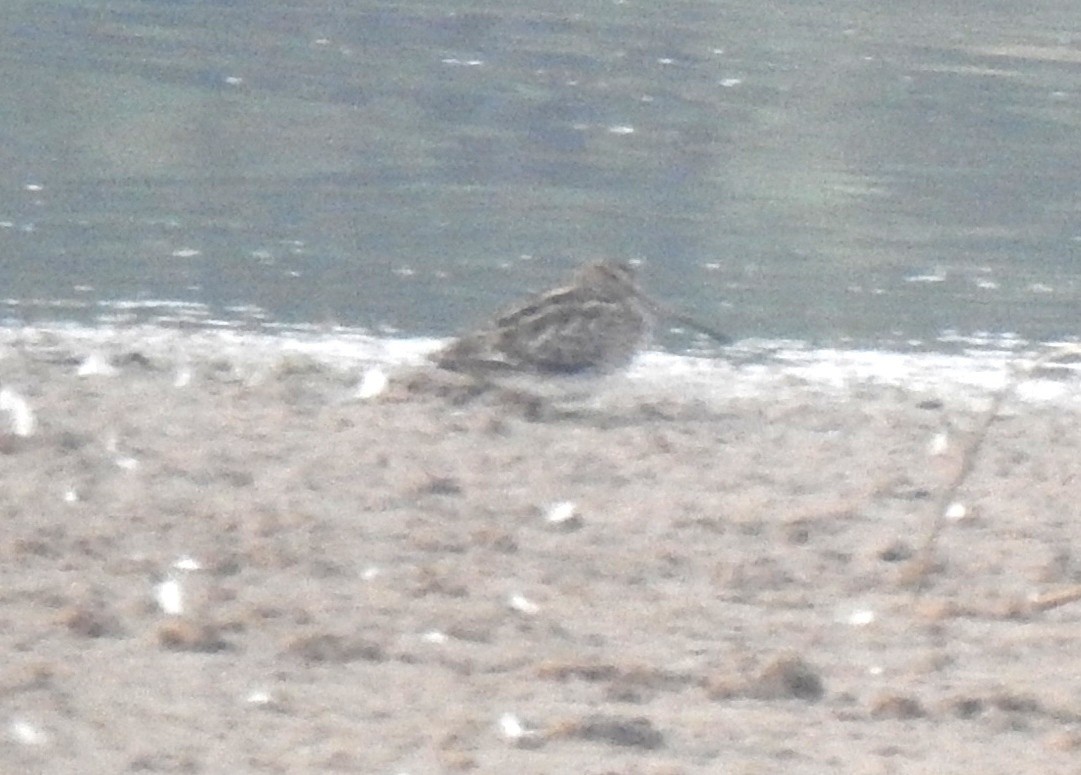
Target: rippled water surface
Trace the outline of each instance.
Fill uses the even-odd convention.
[[[656,295],[743,338],[790,339],[824,345],[947,348],[960,337],[1013,334],[1024,340],[1074,338],[1081,292],[1079,189],[1081,178],[1081,7],[1069,2],[887,5],[850,2],[516,2],[146,1],[29,0],[8,5],[0,32],[0,309],[0,321],[13,325],[61,320],[93,323],[144,320],[263,328],[334,324],[420,336],[445,336],[529,289],[545,288],[582,259],[611,256],[641,260],[645,286]],[[690,343],[676,331],[662,341],[676,350]]]

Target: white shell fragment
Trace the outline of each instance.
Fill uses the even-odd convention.
[[[856,609],[850,613],[847,620],[850,625],[856,627],[863,627],[871,624],[876,620],[876,615],[874,611],[869,609]]]
[[[28,403],[22,396],[12,389],[5,388],[0,390],[0,410],[8,414],[10,428],[10,432],[19,437],[28,437],[34,434],[36,425],[35,416]]]
[[[501,733],[506,739],[516,744],[528,739],[536,737],[537,733],[535,730],[527,729],[516,715],[512,713],[505,713],[499,718],[498,726]]]
[[[563,526],[567,526],[582,522],[577,510],[577,503],[569,501],[561,501],[551,504],[546,511],[545,519],[549,524]]]
[[[100,353],[95,352],[90,354],[79,366],[77,370],[77,375],[82,377],[89,376],[104,376],[109,377],[114,376],[119,373],[118,369],[110,364]]]
[[[423,634],[422,638],[425,642],[438,645],[447,643],[449,639],[445,633],[437,630],[431,630]]]
[[[540,609],[538,605],[528,599],[524,596],[516,593],[511,595],[508,600],[508,604],[511,609],[521,613],[530,615],[538,613]]]
[[[173,385],[176,388],[183,388],[188,386],[191,382],[192,376],[192,371],[188,366],[179,367],[175,375]]]
[[[46,743],[48,738],[47,735],[26,721],[14,719],[9,728],[11,737],[18,742],[27,745],[40,745]]]
[[[247,696],[245,701],[249,704],[263,706],[270,705],[273,701],[271,695],[265,691],[258,690],[252,692]]]
[[[954,520],[963,520],[968,514],[966,507],[962,503],[954,502],[949,505],[946,509],[944,515],[947,519]]]
[[[943,455],[948,451],[950,443],[948,432],[942,431],[933,436],[928,445],[927,451],[929,456],[939,456]]]
[[[175,569],[187,571],[197,571],[202,569],[202,564],[189,555],[182,555],[172,564]]]
[[[183,602],[183,591],[180,582],[175,579],[166,579],[154,587],[154,597],[163,613],[170,615],[181,615],[184,609]]]
[[[106,451],[112,455],[115,465],[124,470],[132,471],[139,467],[139,461],[133,457],[120,453],[118,436],[115,431],[111,431],[105,435],[104,443]]]
[[[372,366],[365,371],[357,388],[356,393],[356,397],[363,400],[371,399],[379,395],[385,391],[388,384],[388,380],[387,376],[383,370],[377,366]]]
[[[120,468],[124,470],[131,471],[137,469],[139,466],[139,461],[133,457],[127,456],[120,456],[115,459],[115,464]]]

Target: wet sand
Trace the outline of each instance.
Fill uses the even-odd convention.
[[[0,769],[6,772],[708,773],[809,772],[1073,772],[1081,742],[1081,651],[1075,645],[1081,602],[1036,611],[1028,601],[1081,583],[1078,557],[1078,415],[1054,406],[1012,405],[992,425],[982,457],[958,494],[966,515],[945,525],[922,598],[901,582],[929,523],[935,497],[958,463],[958,444],[933,457],[927,445],[949,424],[958,439],[980,423],[978,411],[939,395],[871,385],[833,394],[794,384],[784,394],[705,401],[657,391],[614,389],[584,408],[538,405],[493,392],[478,396],[420,373],[392,375],[388,390],[369,400],[356,397],[361,370],[294,355],[246,359],[235,353],[193,355],[131,343],[99,347],[85,376],[85,345],[15,338],[3,346],[0,382],[33,409],[32,435],[0,435],[3,484]]]

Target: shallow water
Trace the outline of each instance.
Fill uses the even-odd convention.
[[[546,288],[582,259],[609,255],[640,260],[648,290],[741,338],[797,340],[817,347],[959,350],[975,339],[1029,342],[1074,337],[1080,295],[1077,214],[1080,75],[1073,30],[1081,28],[1081,9],[1066,1],[947,9],[932,3],[885,9],[846,2],[606,4],[378,3],[93,2],[14,3],[0,32],[0,100],[21,109],[0,114],[0,321],[13,326],[60,320],[103,325],[145,322],[272,331],[341,326],[409,336],[447,336],[529,289]],[[659,346],[680,351],[700,344],[679,330],[662,333]]]

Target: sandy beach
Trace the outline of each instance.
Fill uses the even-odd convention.
[[[980,410],[932,390],[868,384],[830,393],[791,381],[784,392],[705,401],[673,391],[612,389],[586,406],[563,409],[490,392],[478,395],[419,370],[390,371],[387,389],[365,399],[357,395],[364,369],[294,354],[209,353],[132,339],[88,345],[59,337],[9,336],[0,352],[0,383],[7,392],[0,447],[3,483],[0,770],[44,773],[185,772],[531,773],[1074,772],[1081,743],[1081,653],[1076,643],[1081,604],[1034,606],[1081,583],[1078,537],[1078,413],[1058,405],[1011,402],[991,426],[981,457],[956,496],[965,509],[944,525],[922,596],[903,581]]]

